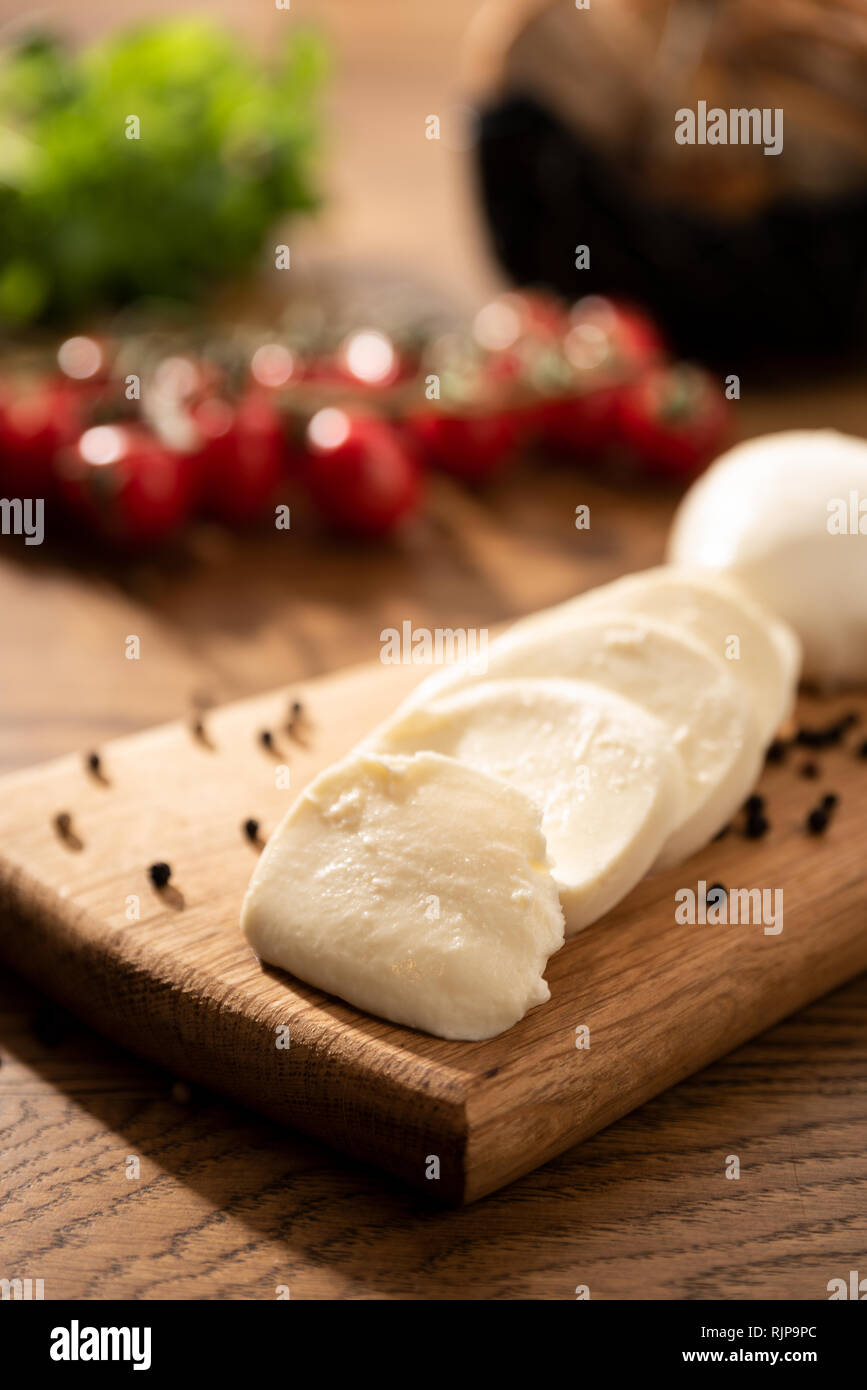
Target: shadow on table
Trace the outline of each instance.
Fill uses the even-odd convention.
[[[70,1103],[62,1119],[69,1146],[69,1171],[63,1170],[64,1200],[91,1231],[117,1207],[116,1181],[99,1197],[97,1172],[74,1157],[76,1144],[104,1129],[121,1137],[123,1149],[162,1170],[135,1190],[170,1179],[204,1197],[209,1210],[157,1235],[156,1254],[164,1260],[183,1249],[183,1265],[147,1278],[137,1297],[171,1298],[173,1277],[202,1278],[203,1297],[272,1297],[271,1283],[288,1281],[294,1298],[573,1299],[577,1285],[589,1285],[593,1298],[825,1297],[819,1271],[849,1258],[845,1232],[864,1220],[857,1196],[864,1183],[862,1098],[867,1069],[867,976],[840,989],[546,1166],[469,1208],[443,1211],[369,1169],[172,1077],[110,1044],[41,999],[28,985],[5,972],[0,977],[0,1047],[6,1058],[18,1058]],[[215,1258],[229,1294],[213,1293],[215,1225],[228,1223],[224,1252]],[[198,1273],[192,1247],[209,1232],[211,1245]],[[725,1168],[733,1154],[743,1165],[741,1182],[725,1181]],[[26,1140],[38,1174],[39,1137]],[[51,1152],[51,1168],[63,1162],[63,1153]],[[239,1239],[237,1222],[249,1230],[249,1239]],[[147,1235],[153,1254],[153,1208]],[[107,1296],[97,1277],[94,1298]],[[250,1278],[251,1260],[263,1272]]]

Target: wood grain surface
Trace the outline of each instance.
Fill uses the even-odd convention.
[[[867,1080],[867,975],[837,990],[508,1188],[468,1207],[440,1211],[376,1171],[198,1088],[177,1089],[177,1078],[55,1013],[19,975],[0,972],[0,1276],[44,1277],[47,1298],[271,1299],[282,1282],[300,1299],[571,1299],[579,1282],[605,1299],[825,1299],[827,1280],[864,1266],[867,1231],[865,1115]],[[427,516],[392,544],[372,552],[340,547],[320,536],[293,530],[289,545],[202,530],[176,562],[107,568],[3,546],[0,555],[0,768],[20,768],[178,717],[200,689],[225,702],[375,657],[380,629],[408,617],[420,625],[479,625],[556,601],[577,589],[659,560],[673,498],[622,492],[617,519],[585,476],[528,462],[476,504],[435,489]],[[292,251],[300,269],[314,252],[384,259],[478,302],[497,282],[476,223],[465,159],[419,136],[426,114],[462,99],[454,60],[473,5],[466,0],[293,1],[291,16],[323,23],[336,44],[326,217]],[[867,435],[864,377],[791,381],[761,393],[744,373],[740,428],[747,435],[774,429],[828,426]],[[116,5],[88,0],[73,10],[48,0],[39,15],[81,35],[116,22]],[[268,11],[221,0],[208,8],[264,35]],[[599,503],[591,531],[579,537],[571,523],[577,503]],[[124,17],[166,11],[174,0],[127,0]],[[127,633],[143,636],[143,661],[122,661]],[[0,0],[0,17],[23,24],[20,4]],[[741,1180],[725,1180],[726,1155],[741,1156]],[[128,1156],[140,1158],[141,1177],[126,1178]]]
[[[301,1298],[572,1298],[576,1283],[588,1283],[594,1297],[824,1297],[826,1280],[855,1266],[865,1242],[865,1058],[867,999],[864,979],[824,999],[545,1167],[464,1211],[436,1211],[371,1170],[220,1101],[207,1090],[174,1091],[178,1075],[133,1060],[70,1020],[64,1029],[41,1017],[39,1000],[21,978],[6,976],[0,990],[0,1252],[4,1269],[46,1278],[47,1297],[271,1297],[281,1281]],[[535,607],[625,570],[657,562],[672,498],[608,492],[586,478],[560,471],[537,473],[529,462],[482,504],[436,489],[428,519],[388,550],[367,558],[300,532],[290,553],[267,539],[194,545],[194,558],[171,576],[134,569],[120,578],[43,561],[35,568],[8,551],[0,573],[6,601],[0,609],[4,653],[5,765],[72,747],[82,751],[151,718],[189,708],[190,694],[206,687],[217,699],[281,680],[288,696],[309,669],[375,654],[380,628],[410,614],[418,624],[477,623]],[[577,500],[591,502],[596,530],[579,535],[571,524]],[[140,663],[123,660],[123,640],[132,631],[148,636]],[[724,1179],[726,1156],[741,1156],[741,1181]],[[141,1159],[141,1179],[124,1177],[129,1154]],[[226,600],[218,616],[207,605],[214,589]],[[814,784],[797,780],[794,794],[809,799]],[[51,633],[52,641],[34,644],[33,631]]]
[[[240,906],[257,850],[241,828],[252,817],[265,836],[312,777],[338,759],[388,713],[419,678],[419,668],[375,663],[269,695],[210,711],[196,733],[183,721],[104,745],[97,776],[75,755],[0,780],[0,958],[110,1036],[150,1058],[385,1169],[442,1201],[458,1203],[482,1197],[574,1144],[867,966],[867,885],[861,860],[867,816],[867,766],[848,743],[827,753],[822,783],[799,779],[794,749],[785,767],[770,767],[764,780],[772,831],[760,841],[748,841],[739,826],[684,864],[645,881],[612,912],[553,956],[546,972],[553,998],[505,1033],[483,1043],[446,1042],[366,1015],[258,962],[238,932]],[[676,890],[688,886],[700,897],[699,881],[770,893],[782,895],[783,921],[687,926],[675,919]],[[831,782],[840,801],[826,836],[807,835],[805,818]],[[839,702],[815,701],[800,713],[806,725],[823,726],[843,712]],[[146,871],[157,860],[173,867],[170,885],[156,890]],[[303,712],[291,731],[289,709],[296,700]],[[589,1047],[575,1045],[578,1028],[589,1030]],[[847,705],[862,720],[867,704]],[[57,816],[71,819],[60,834]]]

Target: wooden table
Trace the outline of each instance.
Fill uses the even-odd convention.
[[[43,1278],[47,1298],[269,1299],[286,1283],[293,1298],[573,1298],[576,1285],[588,1285],[593,1298],[825,1298],[827,1280],[864,1266],[866,1227],[867,980],[855,981],[521,1182],[465,1210],[435,1211],[379,1175],[208,1095],[194,1093],[78,1026],[33,1021],[41,1001],[19,979],[0,978],[0,1276]],[[261,541],[201,530],[179,560],[117,572],[66,565],[53,555],[3,545],[0,558],[0,769],[21,766],[178,715],[199,690],[226,700],[376,655],[380,630],[410,617],[418,626],[475,626],[524,612],[599,580],[658,561],[673,498],[648,495],[628,527],[588,479],[568,470],[538,470],[529,462],[483,500],[437,486],[424,518],[387,548],[344,549],[303,528]],[[332,179],[341,196],[329,218],[336,250],[404,249],[407,261],[446,267],[460,290],[480,292],[493,277],[468,229],[466,192],[446,159],[414,138],[412,123],[449,96],[444,77],[468,7],[401,1],[402,26],[385,0],[360,8],[337,4],[345,69],[335,97],[342,134]],[[853,382],[759,397],[744,381],[743,432],[824,423],[866,434],[863,386]],[[591,531],[574,530],[575,506],[591,503]],[[141,637],[141,661],[123,660],[124,638]],[[741,1180],[725,1179],[727,1156],[740,1158]],[[390,82],[380,106],[370,101],[384,70]],[[126,1177],[129,1157],[140,1158],[140,1178]]]
[[[588,1284],[594,1298],[823,1297],[827,1279],[860,1266],[867,1232],[864,1099],[867,1082],[867,979],[839,991],[540,1171],[464,1211],[438,1212],[371,1171],[210,1096],[173,1089],[176,1081],[77,1026],[31,1025],[40,1001],[18,979],[0,980],[0,1272],[44,1279],[48,1298],[268,1298],[285,1282],[295,1298],[572,1298],[577,1284]],[[392,546],[368,550],[339,547],[308,531],[254,541],[200,533],[183,565],[134,569],[123,579],[58,566],[47,556],[4,550],[0,571],[0,648],[3,652],[2,766],[19,765],[175,715],[199,689],[223,700],[375,654],[381,628],[400,624],[473,626],[548,602],[578,587],[657,560],[672,498],[648,495],[627,526],[609,494],[569,469],[536,471],[529,461],[485,501],[437,487],[426,516]],[[122,642],[133,631],[142,638],[142,660],[125,662]],[[574,530],[577,503],[591,504],[591,531]],[[741,1159],[740,1181],[724,1177],[730,1154]],[[130,1155],[142,1161],[138,1180],[125,1177]]]

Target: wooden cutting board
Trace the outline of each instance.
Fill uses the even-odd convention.
[[[293,797],[317,771],[347,750],[418,680],[418,669],[374,664],[214,711],[206,719],[207,742],[181,722],[113,742],[100,750],[106,779],[95,778],[76,755],[0,780],[0,957],[93,1025],[135,1051],[377,1165],[445,1202],[470,1202],[539,1165],[867,967],[867,877],[863,866],[867,814],[867,763],[854,752],[867,731],[863,722],[843,746],[818,754],[792,748],[784,765],[767,767],[762,783],[772,828],[764,840],[748,840],[737,825],[685,866],[646,881],[610,916],[569,943],[548,964],[552,998],[506,1034],[484,1043],[449,1043],[375,1019],[258,963],[238,931],[239,906],[257,853],[240,828],[252,816],[266,836]],[[780,935],[765,934],[761,925],[689,926],[674,922],[676,890],[699,882],[784,890],[784,925]],[[827,835],[805,834],[806,812],[831,790],[840,798]],[[801,719],[817,725],[854,706],[867,720],[867,700],[805,703]],[[161,894],[149,882],[147,866],[161,859],[173,866],[171,886]],[[289,701],[298,698],[306,713],[301,737],[284,732]],[[798,771],[808,759],[821,764],[821,778],[807,781]],[[60,811],[71,815],[71,835],[59,835],[53,821]],[[265,728],[275,735],[270,752],[259,739]],[[575,1046],[583,1028],[589,1029],[589,1048]],[[289,1048],[276,1046],[283,1027],[289,1028]]]

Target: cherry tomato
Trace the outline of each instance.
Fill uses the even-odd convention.
[[[61,343],[57,353],[57,364],[63,376],[73,382],[104,382],[108,379],[109,365],[109,348],[107,344],[95,338],[78,335],[66,339]]]
[[[405,373],[404,365],[390,337],[376,329],[369,328],[358,330],[348,335],[340,347],[338,361],[349,381],[367,389],[381,389],[391,385]]]
[[[252,355],[250,366],[250,374],[254,382],[263,387],[279,391],[284,389],[301,376],[302,368],[295,354],[284,344],[278,342],[262,343]]]
[[[620,438],[647,470],[660,476],[688,477],[699,471],[721,448],[729,435],[729,411],[720,384],[704,370],[688,363],[680,363],[669,367],[653,368],[619,393],[617,423]]]
[[[275,498],[286,462],[287,442],[280,416],[269,390],[250,386],[236,403],[219,396],[209,396],[193,405],[190,413],[201,442],[190,461],[192,469],[198,472],[198,486],[204,510],[210,515],[229,523],[249,523],[262,516]]]
[[[421,471],[413,450],[392,425],[377,417],[329,407],[316,412],[309,423],[306,436],[308,452],[305,477],[311,497],[324,518],[339,530],[356,535],[372,537],[386,533],[416,508],[422,493]]]
[[[650,316],[633,305],[619,301],[612,301],[617,323],[615,337],[621,354],[631,365],[644,366],[661,363],[668,351],[664,337]]]
[[[615,439],[617,423],[619,390],[615,387],[602,385],[583,394],[551,400],[537,409],[538,429],[545,443],[555,449],[581,456],[599,455],[611,446]]]
[[[574,303],[569,315],[569,324],[564,337],[564,351],[578,373],[622,370],[627,367],[643,368],[661,361],[666,352],[664,340],[650,317],[633,305],[596,296],[588,296]]]
[[[522,290],[503,293],[482,307],[476,315],[473,325],[473,338],[482,350],[494,354],[507,353],[518,348],[522,339],[535,338],[543,341],[561,338],[568,326],[566,311],[560,299],[543,291]]]
[[[619,399],[623,384],[662,359],[665,350],[663,342],[653,323],[645,314],[631,306],[596,296],[588,296],[573,305],[562,344],[563,359],[571,375],[571,390],[564,390],[554,382],[553,398],[539,406],[540,432],[545,442],[556,448],[583,455],[601,454],[615,442],[618,426]]]
[[[474,320],[472,338],[475,350],[484,355],[472,370],[481,383],[502,393],[509,392],[513,409],[523,408],[525,426],[537,424],[535,412],[527,406],[527,398],[536,399],[553,393],[555,383],[567,390],[571,371],[563,358],[562,339],[569,326],[565,308],[558,299],[543,292],[526,290],[504,293],[480,309]]]
[[[112,424],[87,428],[73,447],[68,449],[58,458],[57,471],[65,501],[73,513],[106,540],[117,545],[137,547],[154,544],[180,527],[188,517],[191,501],[183,457],[164,447],[153,433],[141,425]]]
[[[418,365],[417,350],[401,349],[388,334],[374,328],[359,328],[348,334],[333,354],[307,358],[298,374],[305,384],[326,389],[338,389],[347,400],[358,399],[364,411],[364,400],[409,379],[415,374]]]
[[[157,408],[165,403],[178,404],[189,403],[217,393],[221,388],[224,376],[214,364],[188,355],[177,354],[161,358],[144,385],[147,395],[156,398]]]
[[[447,404],[442,407],[416,411],[407,419],[406,429],[428,463],[463,480],[474,483],[488,480],[506,467],[527,430],[526,412],[504,408],[467,410]]]
[[[344,366],[333,358],[325,356],[308,358],[304,364],[302,380],[307,384],[315,386],[347,388],[347,376]]]
[[[88,394],[62,377],[53,377],[26,385],[7,384],[0,394],[0,475],[4,492],[11,496],[32,497],[51,497],[56,493],[53,462],[60,451],[74,442],[84,426]]]

